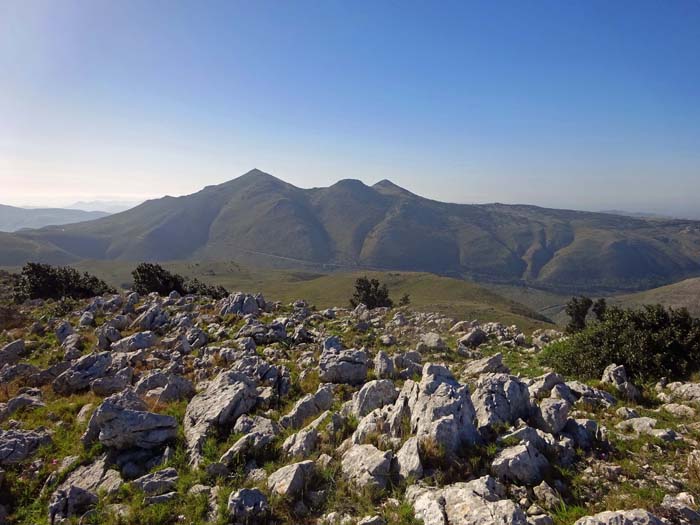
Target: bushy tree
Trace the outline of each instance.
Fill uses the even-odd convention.
[[[116,290],[98,278],[86,272],[82,274],[73,268],[67,267],[57,267],[46,264],[34,263],[27,263],[23,268],[16,285],[14,294],[15,300],[20,301],[28,299],[55,299],[70,298],[77,299],[93,297],[107,293],[116,293]]]
[[[604,298],[600,298],[594,302],[592,307],[592,311],[597,321],[602,321],[604,317],[607,310],[607,303]]]
[[[185,295],[184,280],[181,276],[171,273],[159,265],[150,263],[141,263],[132,271],[133,283],[133,290],[140,294],[144,295],[155,292],[161,295],[168,295],[170,292],[175,291],[180,294]]]
[[[376,279],[370,279],[365,276],[357,279],[355,285],[355,290],[349,304],[355,307],[359,304],[363,304],[371,309],[379,307],[392,307],[394,302],[390,299],[387,284],[382,284]]]
[[[584,329],[586,325],[586,318],[593,302],[590,298],[583,296],[578,297],[572,297],[570,301],[566,304],[565,311],[570,320],[567,326],[567,332],[572,333],[578,332]]]
[[[158,293],[160,295],[168,295],[173,290],[182,295],[193,294],[206,295],[216,299],[219,299],[228,295],[228,291],[223,286],[214,286],[208,285],[196,279],[188,279],[178,274],[172,273],[157,264],[149,263],[140,263],[132,273],[133,281],[133,289],[140,294]]]
[[[185,279],[184,284],[187,293],[209,296],[215,299],[220,299],[229,295],[227,289],[220,285],[209,285],[200,281],[195,278],[191,279]]]
[[[404,294],[403,294],[399,301],[399,306],[408,306],[411,302],[410,295],[406,293]]]
[[[585,329],[564,340],[545,347],[540,357],[542,364],[553,367],[557,372],[586,379],[599,379],[607,366],[613,363],[625,366],[627,373],[633,380],[650,381],[665,377],[672,379],[683,379],[700,369],[700,320],[691,317],[686,309],[666,309],[660,305],[647,305],[639,309],[624,309],[616,307],[608,307],[601,321],[589,324]]]

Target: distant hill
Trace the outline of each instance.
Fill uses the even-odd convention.
[[[256,169],[231,181],[182,197],[169,197],[148,201],[130,210],[93,221],[18,233],[17,238],[43,246],[48,260],[56,250],[59,257],[132,261],[149,260],[227,260],[233,258],[246,264],[292,267],[421,271],[485,282],[526,285],[562,293],[590,291],[613,292],[649,288],[700,274],[700,222],[681,220],[662,220],[517,205],[488,204],[470,205],[443,203],[423,198],[384,180],[370,187],[357,180],[342,180],[327,188],[301,189]],[[0,265],[9,264],[0,252]]]
[[[639,306],[645,304],[661,304],[668,307],[678,308],[683,307],[687,308],[692,315],[700,318],[700,278],[691,278],[672,284],[632,294],[617,296],[610,299],[611,303],[629,307]]]
[[[185,276],[197,278],[207,283],[224,285],[229,291],[241,290],[252,292],[260,291],[268,297],[287,302],[302,298],[321,308],[336,306],[348,306],[356,278],[363,275],[377,278],[388,285],[392,297],[396,302],[405,292],[411,296],[411,309],[439,312],[460,319],[478,319],[483,322],[494,321],[516,325],[528,331],[549,325],[547,318],[518,302],[507,299],[472,282],[425,273],[407,272],[335,272],[327,274],[294,270],[279,270],[244,266],[233,261],[195,262],[178,261],[162,263],[167,269]],[[118,288],[130,287],[132,278],[131,273],[137,263],[120,261],[82,261],[71,265],[82,271],[88,271]]]
[[[38,208],[34,209],[0,205],[0,232],[14,232],[24,229],[34,229],[52,225],[62,225],[92,220],[107,216],[108,213],[101,211],[88,211],[72,209],[50,208]]]

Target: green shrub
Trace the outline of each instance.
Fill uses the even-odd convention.
[[[370,279],[365,276],[357,279],[355,285],[355,290],[350,302],[351,306],[355,307],[362,303],[370,309],[381,307],[392,307],[394,302],[390,299],[387,284],[382,284],[376,279]]]
[[[565,310],[566,314],[571,318],[567,326],[567,332],[574,333],[581,331],[586,327],[586,318],[593,303],[591,299],[585,296],[578,297],[573,297],[566,305]]]
[[[608,307],[601,321],[591,322],[586,328],[567,339],[547,346],[540,355],[540,363],[566,375],[587,379],[599,379],[606,367],[612,363],[623,365],[632,380],[645,382],[665,377],[672,379],[683,379],[700,369],[700,320],[691,317],[686,309],[666,309],[660,305],[647,305],[639,309],[626,309]]]
[[[21,301],[28,299],[59,299],[68,298],[77,299],[88,298],[109,293],[116,293],[115,289],[96,277],[86,272],[82,274],[70,267],[55,267],[47,264],[27,263],[23,268],[14,291],[15,300]]]
[[[205,295],[218,299],[222,298],[228,295],[228,291],[222,286],[211,286],[201,282],[197,279],[188,279],[180,275],[169,272],[158,264],[146,263],[140,263],[132,273],[133,281],[133,289],[138,293],[144,295],[155,292],[161,295],[168,295],[173,290],[182,295],[192,294]]]
[[[133,290],[140,294],[144,295],[155,292],[161,295],[167,295],[173,291],[181,294],[185,294],[184,283],[184,278],[176,274],[173,274],[166,270],[158,264],[144,263],[140,263],[132,273],[133,281]]]

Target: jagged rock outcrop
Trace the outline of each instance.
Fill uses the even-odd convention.
[[[88,447],[95,439],[109,448],[121,450],[135,447],[145,449],[156,448],[174,440],[177,435],[177,421],[174,417],[146,411],[145,405],[141,403],[132,391],[127,390],[106,399],[96,410],[91,417],[87,430],[82,439],[84,444]]]
[[[237,372],[221,372],[208,386],[204,391],[196,395],[188,404],[184,418],[184,432],[191,461],[195,466],[201,458],[201,447],[205,439],[213,429],[233,426],[238,418],[252,409],[257,401],[257,392],[255,386],[248,377]]]
[[[624,511],[606,511],[595,515],[582,518],[576,521],[574,525],[660,525],[664,524],[661,520],[646,510],[639,509]]]
[[[507,374],[487,374],[480,377],[478,381],[472,397],[478,423],[478,427],[481,432],[492,431],[496,426],[508,423],[513,423],[520,418],[525,419],[529,417],[531,409],[528,386],[518,378]]]
[[[271,510],[266,497],[259,489],[243,489],[232,492],[229,498],[227,507],[230,520],[234,525],[253,525],[266,523],[267,518]]]
[[[390,480],[393,455],[391,451],[382,451],[371,445],[354,445],[343,455],[341,464],[343,473],[352,483],[361,488],[378,489],[385,489]]]
[[[369,359],[366,351],[353,349],[345,350],[339,350],[335,348],[330,348],[323,351],[319,361],[319,376],[322,381],[332,383],[345,383],[354,385],[363,383],[367,376]]]
[[[324,411],[330,408],[333,401],[333,389],[331,385],[321,385],[314,394],[308,394],[303,397],[297,402],[289,413],[280,418],[280,424],[286,428],[300,428],[309,419],[318,415]]]
[[[303,491],[305,487],[310,481],[315,471],[315,465],[313,461],[304,461],[282,467],[270,475],[267,481],[268,488],[274,493],[290,498],[298,497]]]
[[[469,482],[452,484],[440,489],[415,485],[408,487],[406,494],[406,499],[412,506],[417,518],[423,520],[424,525],[527,525],[527,517],[524,511],[517,504],[506,498],[505,487],[492,477],[486,476]]]
[[[16,464],[22,462],[36,452],[39,447],[51,443],[51,437],[49,433],[43,429],[31,430],[18,430],[14,429],[0,430],[0,466]]]

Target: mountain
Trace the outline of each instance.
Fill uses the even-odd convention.
[[[89,211],[69,209],[53,208],[23,208],[4,205],[0,205],[0,232],[14,232],[23,229],[32,229],[39,228],[50,225],[61,225],[92,220],[107,216],[109,214],[101,211]]]
[[[540,208],[535,206],[494,204],[474,205],[443,203],[420,197],[385,180],[370,187],[357,180],[342,180],[327,188],[301,189],[256,169],[238,178],[183,197],[169,197],[148,201],[130,210],[93,221],[16,233],[16,238],[44,247],[47,260],[53,253],[78,259],[155,260],[235,260],[247,263],[292,267],[313,265],[328,268],[422,271],[486,282],[523,284],[561,292],[640,290],[700,274],[700,222],[681,220],[662,220],[597,213]],[[0,264],[7,264],[4,254],[0,252]]]

